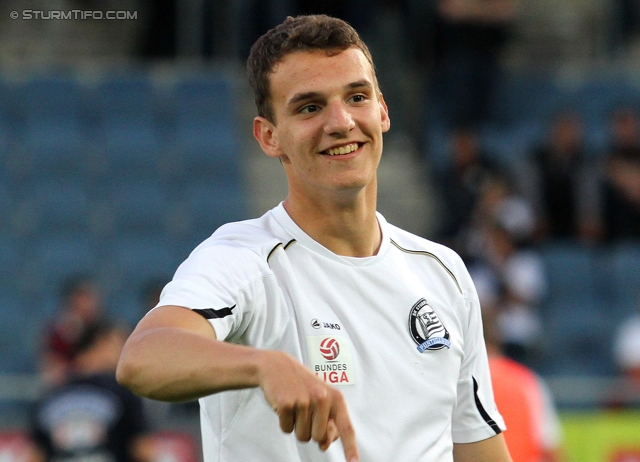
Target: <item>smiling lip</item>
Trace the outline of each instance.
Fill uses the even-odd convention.
[[[349,154],[355,151],[359,148],[359,143],[351,143],[346,145],[338,147],[331,148],[326,150],[322,152],[322,154],[332,156],[337,156]]]

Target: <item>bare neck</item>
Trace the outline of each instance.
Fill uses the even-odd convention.
[[[382,235],[376,215],[376,195],[374,190],[367,193],[363,192],[354,198],[344,199],[313,198],[303,195],[297,195],[290,192],[284,203],[284,207],[294,222],[314,240],[338,255],[357,257],[368,257],[377,254],[381,244]]]

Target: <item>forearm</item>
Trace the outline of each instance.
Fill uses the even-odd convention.
[[[123,348],[116,374],[119,383],[142,396],[165,401],[181,401],[190,400],[226,390],[259,387],[263,390],[266,401],[279,417],[281,430],[289,433],[295,430],[297,438],[301,441],[316,440],[321,450],[326,450],[336,438],[341,437],[346,460],[356,460],[358,454],[355,435],[342,394],[316,376],[293,356],[281,351],[260,349],[218,341],[212,327],[202,316],[184,307],[164,306],[153,310],[142,319]]]
[[[226,343],[175,328],[168,327],[153,329],[131,338],[123,350],[117,373],[117,377],[119,382],[139,395],[163,401],[184,401],[194,399],[224,390],[253,387],[258,386],[258,363],[261,352],[251,348]]]

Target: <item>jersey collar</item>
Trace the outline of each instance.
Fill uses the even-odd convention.
[[[375,213],[382,233],[382,241],[379,251],[376,255],[369,257],[353,257],[341,256],[336,254],[313,239],[300,228],[291,218],[284,207],[282,202],[271,211],[276,220],[288,234],[300,244],[312,251],[335,261],[352,266],[368,266],[382,260],[390,247],[389,236],[389,229],[388,224],[384,217],[378,212]]]

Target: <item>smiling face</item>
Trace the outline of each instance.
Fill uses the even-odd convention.
[[[270,90],[275,124],[259,116],[254,120],[254,134],[267,155],[280,158],[288,178],[290,198],[304,195],[308,198],[348,198],[368,187],[375,193],[376,173],[382,151],[382,134],[389,129],[389,119],[386,105],[377,87],[371,65],[359,49],[349,48],[336,54],[329,54],[324,51],[301,51],[288,54],[276,66],[270,77]]]

